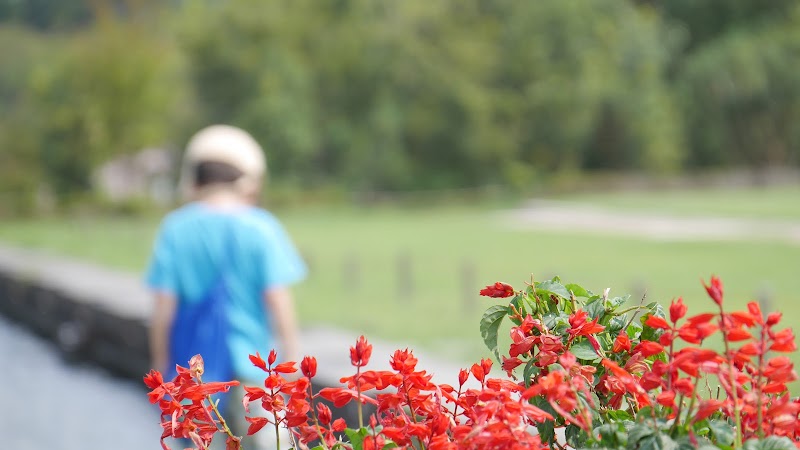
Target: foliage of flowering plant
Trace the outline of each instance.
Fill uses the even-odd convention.
[[[794,448],[800,441],[800,400],[791,398],[786,384],[798,378],[790,358],[778,354],[796,351],[792,329],[775,330],[782,314],[772,312],[765,317],[758,303],[748,303],[746,311],[725,311],[722,282],[714,276],[705,287],[717,311],[690,316],[682,298],[672,301],[667,311],[657,303],[621,310],[628,298],[594,294],[575,284],[562,285],[558,279],[533,283],[520,292],[488,285],[486,295],[503,292],[510,304],[491,307],[482,318],[481,331],[488,346],[499,357],[497,334],[501,320],[508,317],[512,321],[510,352],[502,358],[502,368],[526,387],[522,395],[556,418],[536,425],[543,442],[558,448],[555,429],[562,428],[569,447],[638,448]],[[702,347],[714,335],[720,336],[724,352]]]
[[[391,371],[366,370],[373,348],[362,335],[349,352],[355,374],[341,379],[342,387],[312,389],[317,370],[316,358],[305,356],[297,368],[297,362],[277,363],[274,350],[265,360],[258,354],[249,356],[252,362],[266,373],[263,387],[246,387],[242,405],[249,412],[250,403],[258,402],[268,415],[248,417],[250,435],[267,426],[289,429],[293,448],[372,450],[393,448],[422,450],[564,448],[652,449],[710,448],[793,449],[800,446],[800,399],[791,398],[786,384],[798,378],[789,357],[776,354],[796,351],[792,329],[776,330],[780,313],[763,314],[757,303],[749,303],[746,311],[725,311],[721,281],[713,276],[706,288],[718,311],[687,317],[687,307],[679,297],[666,310],[657,302],[621,310],[628,298],[608,298],[556,279],[532,283],[519,291],[504,283],[495,283],[480,291],[481,295],[511,300],[506,304],[489,307],[480,322],[483,339],[499,361],[508,378],[489,377],[493,361],[485,359],[458,373],[458,386],[432,383],[432,375],[417,368],[417,360],[410,350],[397,350],[390,359]],[[176,379],[166,383],[155,370],[145,377],[151,401],[162,409],[163,442],[167,436],[190,438],[197,449],[206,449],[216,432],[226,434],[226,450],[240,449],[240,439],[232,434],[209,395],[226,390],[235,383],[202,383],[202,358],[194,357],[188,369],[179,367]],[[358,427],[335,418],[323,399],[338,408],[355,401],[358,407]],[[497,334],[504,319],[511,321],[509,352],[501,357]],[[721,337],[722,352],[701,347],[713,336]],[[370,403],[376,412],[364,419],[360,405]],[[467,387],[472,377],[476,387]]]

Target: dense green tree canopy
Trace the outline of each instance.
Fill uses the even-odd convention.
[[[501,185],[525,190],[546,175],[583,170],[632,170],[661,173],[700,167],[764,167],[799,163],[800,134],[793,125],[800,109],[800,82],[795,81],[800,49],[800,7],[790,0],[675,0],[668,2],[608,0],[493,0],[392,1],[374,0],[234,0],[197,2],[134,0],[0,0],[0,154],[6,166],[30,175],[15,182],[14,189],[28,192],[43,184],[65,195],[90,189],[92,169],[109,158],[147,146],[179,146],[193,129],[215,121],[236,124],[251,130],[267,150],[274,179],[301,188],[332,184],[353,190],[416,190]]]

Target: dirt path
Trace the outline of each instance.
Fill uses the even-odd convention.
[[[578,231],[630,236],[649,239],[674,241],[687,240],[723,241],[728,240],[765,240],[786,242],[795,245],[800,245],[800,222],[722,217],[684,217],[616,211],[594,207],[586,204],[537,200],[530,202],[518,209],[502,211],[498,213],[500,219],[506,226],[516,229],[534,229]]]

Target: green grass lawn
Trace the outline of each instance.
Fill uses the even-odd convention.
[[[695,189],[650,191],[630,191],[594,193],[564,196],[562,200],[580,202],[594,206],[618,210],[668,215],[695,216],[719,216],[779,220],[800,220],[800,185],[757,188],[740,188],[699,190]]]
[[[787,326],[800,322],[800,308],[795,307],[800,289],[800,247],[778,243],[762,242],[662,242],[590,234],[535,231],[513,231],[505,229],[484,209],[454,207],[434,209],[313,209],[285,211],[277,213],[309,261],[312,270],[310,278],[295,290],[301,319],[305,325],[321,322],[343,327],[374,337],[399,341],[442,353],[454,360],[466,362],[485,354],[477,326],[483,310],[494,302],[476,295],[481,286],[501,279],[520,288],[532,275],[540,280],[557,274],[566,282],[576,282],[596,292],[610,286],[613,294],[633,293],[637,298],[646,290],[648,299],[668,303],[672,297],[682,296],[695,313],[711,308],[699,281],[714,273],[723,278],[730,307],[740,307],[763,292],[769,295],[775,307],[784,311]],[[13,221],[0,223],[0,240],[50,249],[136,272],[143,270],[158,218],[129,220],[113,219],[76,219],[65,221]]]

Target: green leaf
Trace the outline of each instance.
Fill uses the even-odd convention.
[[[641,439],[635,447],[642,450],[679,450],[679,445],[674,440],[665,433],[659,433],[657,434],[648,436]]]
[[[577,297],[589,298],[593,296],[593,293],[587,290],[581,286],[573,283],[565,285],[566,289],[571,292]]]
[[[631,295],[626,295],[622,297],[616,297],[606,300],[604,305],[606,312],[613,312],[617,308],[628,301]]]
[[[662,318],[666,318],[666,313],[662,305],[656,302],[652,302],[647,305],[646,306],[651,314]]]
[[[353,450],[361,450],[363,447],[363,443],[364,437],[368,436],[369,430],[365,427],[358,429],[345,429],[345,433],[348,437]]]
[[[510,304],[517,308],[523,318],[527,316],[527,311],[525,307],[525,296],[518,294],[511,300]]]
[[[631,340],[638,338],[643,330],[643,326],[633,320],[627,328],[626,327],[626,332]]]
[[[559,313],[551,312],[542,316],[544,326],[553,333],[557,334],[561,334],[561,332],[570,327],[569,322],[569,316],[564,313]]]
[[[555,429],[553,421],[544,421],[546,422],[537,423],[536,427],[542,443],[545,444],[549,444],[556,441],[555,436]],[[550,413],[555,417],[556,417],[556,414]],[[545,402],[549,407],[549,403]],[[540,406],[538,407],[545,409]]]
[[[599,435],[601,438],[600,442],[605,448],[617,447],[625,444],[619,439],[625,435],[619,431],[625,431],[620,429],[620,425],[608,423],[600,426],[594,429],[594,436]]]
[[[526,388],[530,387],[532,378],[539,373],[541,369],[535,365],[535,359],[530,359],[525,366],[523,373],[523,377],[525,384]]]
[[[588,302],[584,308],[584,309],[589,315],[593,319],[601,317],[605,312],[605,308],[603,304],[602,298],[598,297],[597,298]]]
[[[587,339],[579,342],[572,345],[569,350],[572,353],[579,359],[590,361],[597,360],[599,356]]]
[[[568,444],[573,448],[581,448],[585,445],[587,441],[587,437],[584,431],[579,427],[575,425],[570,424],[565,427],[565,437]]]
[[[636,448],[636,444],[640,441],[648,437],[650,437],[654,434],[654,430],[645,424],[637,423],[632,426],[628,431],[628,443]]]
[[[656,329],[644,324],[646,320],[647,316],[646,314],[639,319],[643,326],[640,336],[641,341],[653,341],[658,342],[659,338],[663,334],[664,330],[660,329]]]
[[[746,441],[743,445],[743,450],[794,450],[796,448],[790,439],[786,437],[781,437],[772,436],[762,439],[753,439]]]
[[[503,319],[509,312],[508,306],[502,305],[496,305],[487,309],[482,318],[480,324],[481,335],[488,349],[493,352],[497,360],[500,361],[500,357],[498,347],[498,330]]]
[[[732,426],[725,421],[713,419],[715,420],[709,420],[708,425],[713,435],[713,437],[716,443],[728,446],[732,445],[734,441],[734,431]]]
[[[606,412],[607,417],[615,422],[620,422],[624,421],[633,420],[632,415],[626,411],[622,410],[612,410]]]
[[[609,322],[607,329],[614,332],[621,330],[624,328],[627,322],[627,318],[624,316],[614,316]]]
[[[539,282],[535,283],[535,291],[537,295],[555,295],[564,299],[570,299],[571,297],[567,288],[558,282],[553,280],[549,281]]]

